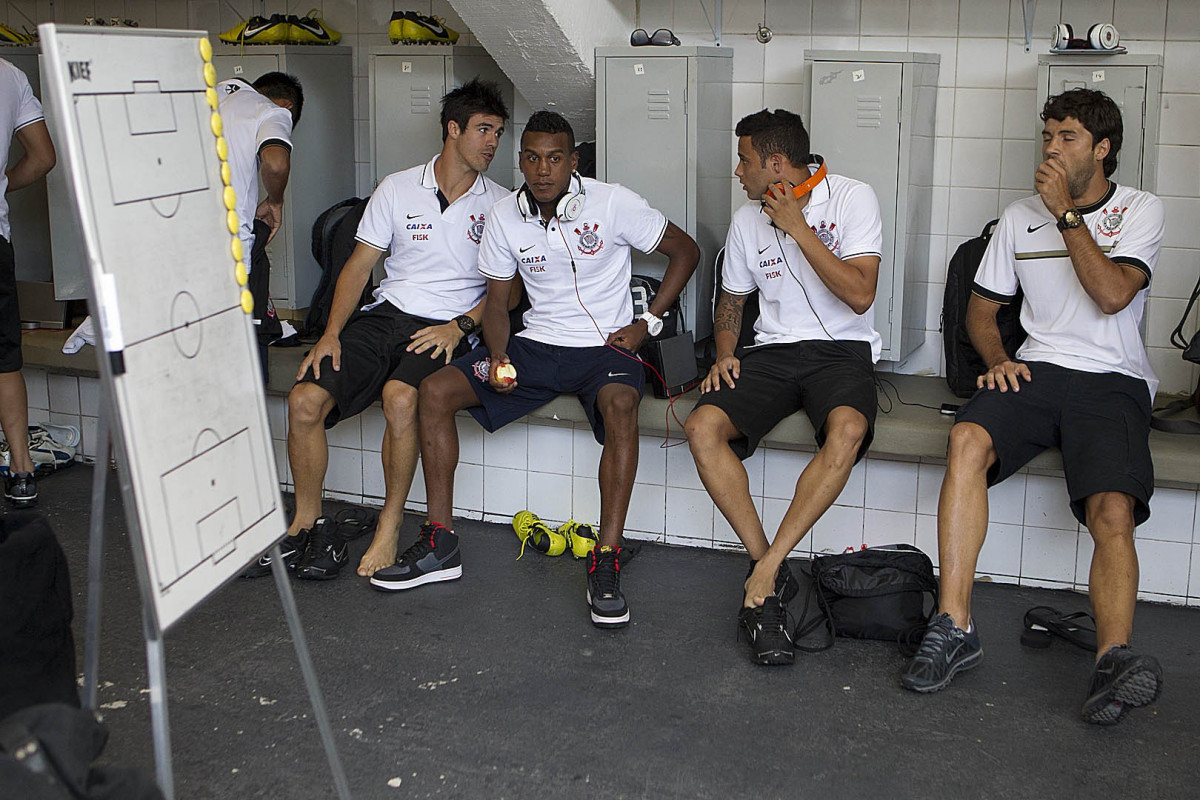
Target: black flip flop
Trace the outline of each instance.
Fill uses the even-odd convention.
[[[351,541],[375,530],[379,515],[378,511],[360,507],[344,508],[336,512],[333,518],[337,534],[345,541]]]
[[[1055,636],[1073,645],[1094,654],[1097,648],[1095,621],[1089,612],[1076,612],[1065,615],[1050,606],[1037,606],[1028,610],[1024,616],[1023,629],[1020,640],[1023,645],[1040,649],[1048,648]]]

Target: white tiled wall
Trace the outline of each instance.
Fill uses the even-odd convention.
[[[504,523],[517,511],[528,508],[555,525],[569,518],[598,525],[599,511],[597,472],[600,450],[586,425],[521,421],[489,435],[469,418],[459,417],[460,465],[456,473],[455,512],[458,516]],[[1092,546],[1090,537],[1069,512],[1065,482],[1059,474],[1019,473],[989,492],[989,534],[978,565],[979,575],[998,582],[1086,591]],[[794,552],[798,556],[841,551],[844,547],[905,542],[919,546],[937,563],[936,511],[944,467],[940,461],[892,460],[869,456],[855,467],[841,496]],[[628,537],[694,547],[741,549],[735,535],[705,493],[686,445],[681,439],[641,436],[639,470],[627,523]],[[1200,606],[1200,518],[1197,488],[1156,487],[1150,520],[1136,533],[1141,569],[1142,598]],[[383,427],[382,411],[376,406],[331,430],[326,496],[376,506],[383,504],[384,486],[379,450]],[[26,368],[31,423],[46,421],[82,428],[81,456],[95,455],[97,379],[57,375]],[[790,502],[799,473],[813,456],[810,451],[765,447],[746,462],[752,496],[769,536],[775,532]],[[292,491],[286,460],[286,398],[269,395],[267,407],[282,488]],[[419,467],[407,505],[411,511],[425,510],[425,489]]]
[[[1034,158],[1036,60],[1051,24],[1063,20],[1082,30],[1095,21],[1114,21],[1132,52],[1163,54],[1165,71],[1158,181],[1168,212],[1168,237],[1150,291],[1148,325],[1151,359],[1166,391],[1191,389],[1199,376],[1165,341],[1200,269],[1200,3],[1195,0],[1041,0],[1037,3],[1034,52],[1023,52],[1022,0],[766,0],[724,3],[725,45],[734,47],[734,120],[765,106],[799,109],[804,92],[803,53],[808,48],[933,51],[941,54],[929,296],[926,344],[896,369],[943,374],[938,318],[946,263],[956,247],[1013,200],[1030,192],[1030,166]],[[495,436],[486,436],[470,420],[460,420],[462,462],[456,476],[456,514],[502,520],[525,504],[554,522],[569,516],[595,523],[599,514],[596,474],[599,450],[587,429],[519,423]],[[990,492],[990,533],[980,561],[980,573],[1002,582],[1085,589],[1091,541],[1067,511],[1062,476],[1021,473]],[[936,506],[943,465],[869,458],[858,466],[839,500],[797,551],[833,551],[862,541],[911,540],[936,559]],[[629,520],[631,536],[699,546],[731,547],[736,538],[703,493],[686,447],[643,436],[640,468]],[[1151,521],[1137,531],[1143,596],[1200,606],[1200,536],[1196,487],[1157,489]],[[85,15],[131,17],[149,26],[203,28],[216,35],[265,5],[257,0],[67,0],[11,0],[0,7],[0,19],[17,28],[39,21],[80,22]],[[447,0],[309,0],[267,3],[267,12],[303,13],[314,6],[359,54],[355,61],[355,147],[360,193],[370,191],[366,118],[367,48],[386,43],[386,22],[396,6],[444,16],[451,27],[466,30]],[[375,504],[382,503],[381,414],[377,408],[333,430],[327,491],[333,496]],[[96,380],[57,376],[27,369],[32,419],[82,425],[84,453],[94,452]],[[770,532],[778,525],[808,453],[767,448],[748,461],[752,494]],[[673,27],[685,44],[711,43],[704,14],[696,0],[638,0],[639,25]],[[270,414],[282,482],[290,488],[285,456],[286,414],[283,398],[270,398]],[[776,34],[768,45],[759,45],[752,35],[763,18]],[[409,501],[412,508],[423,509],[424,488],[419,469]],[[513,127],[518,128],[531,110],[519,101]],[[731,197],[741,202],[737,183],[730,177]]]
[[[1037,55],[1047,48],[1047,31],[1060,19],[1083,31],[1096,21],[1113,21],[1131,52],[1162,54],[1165,60],[1158,180],[1169,218],[1165,246],[1151,288],[1147,310],[1149,354],[1164,392],[1182,392],[1196,386],[1200,369],[1183,361],[1167,340],[1200,267],[1200,146],[1200,2],[1196,0],[1041,0],[1036,5],[1033,50],[1024,52],[1022,0],[741,0],[724,2],[723,43],[734,50],[733,120],[766,106],[800,109],[805,91],[802,57],[807,49],[915,50],[941,54],[933,213],[925,344],[902,363],[882,367],[912,374],[944,374],[939,317],[946,264],[958,245],[974,235],[1008,203],[1031,192],[1031,167],[1035,159]],[[283,0],[266,4],[258,0],[74,0],[52,3],[45,0],[12,0],[0,7],[0,19],[17,28],[35,21],[81,22],[84,16],[135,18],[144,26],[201,28],[215,34],[233,27],[243,15],[278,12],[303,14],[315,7],[358,53],[355,62],[355,146],[358,193],[370,192],[366,53],[370,47],[386,44],[386,24],[396,7],[435,14],[464,34],[463,43],[475,43],[448,0]],[[672,27],[685,44],[712,44],[709,26],[699,0],[640,0],[632,6],[642,27]],[[732,174],[735,146],[730,142],[730,195],[738,205],[744,198]],[[769,44],[760,45],[752,35],[764,19],[775,35]],[[511,128],[517,131],[532,110],[519,98]],[[1200,322],[1200,311],[1195,311],[1189,331]]]

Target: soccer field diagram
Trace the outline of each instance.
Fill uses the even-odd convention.
[[[246,566],[285,532],[284,520],[241,253],[215,92],[210,48],[198,33],[56,26],[43,41],[51,101],[55,103],[61,163],[67,168],[86,246],[92,303],[101,341],[101,371],[115,407],[110,409],[127,510],[138,531],[137,557],[147,600],[152,603],[159,629],[163,631]]]

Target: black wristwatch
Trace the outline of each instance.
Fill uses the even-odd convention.
[[[1083,225],[1084,219],[1083,215],[1076,209],[1072,208],[1067,210],[1057,221],[1057,227],[1059,231],[1064,231],[1069,228],[1077,228]]]
[[[479,327],[471,316],[463,314],[454,318],[454,321],[465,336],[474,332]]]

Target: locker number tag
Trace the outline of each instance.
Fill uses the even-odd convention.
[[[412,73],[412,62],[406,61],[402,61],[401,65],[402,73]]]
[[[1105,82],[1105,70],[1097,70],[1092,72],[1092,80],[1094,83]]]
[[[644,64],[640,63],[636,63],[634,66],[634,71],[635,75],[644,75],[645,73]]]
[[[239,75],[243,74],[244,70],[243,65],[235,65],[233,71],[234,75]]]
[[[852,78],[853,82],[860,82],[865,80],[865,70],[854,70],[852,73]]]

